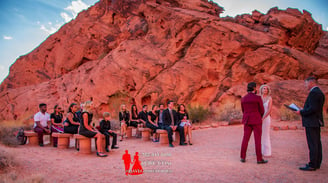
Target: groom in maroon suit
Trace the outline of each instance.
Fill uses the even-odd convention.
[[[263,164],[268,162],[267,160],[263,160],[261,152],[261,146],[262,124],[262,117],[264,113],[264,109],[262,100],[260,96],[256,95],[256,83],[254,82],[250,82],[247,86],[247,90],[248,94],[241,99],[241,104],[243,115],[242,123],[244,124],[244,134],[241,149],[241,162],[246,162],[246,153],[248,145],[248,144],[252,131],[254,131],[255,146],[256,150],[257,162],[259,164]]]

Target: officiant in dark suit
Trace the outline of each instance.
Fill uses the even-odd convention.
[[[163,122],[164,128],[162,128],[168,132],[169,146],[170,147],[174,147],[172,143],[173,141],[173,140],[172,136],[174,131],[179,131],[180,137],[180,145],[188,145],[185,143],[184,134],[184,128],[179,125],[180,123],[177,113],[173,108],[174,106],[174,102],[172,101],[168,101],[167,106],[169,107],[163,111]]]
[[[263,160],[261,149],[261,145],[262,125],[262,118],[264,113],[264,109],[262,100],[260,96],[256,95],[256,83],[254,82],[250,82],[247,86],[247,90],[248,94],[244,96],[241,100],[241,104],[243,115],[242,123],[244,124],[244,134],[242,142],[241,151],[240,158],[241,156],[241,162],[246,162],[246,153],[248,145],[249,140],[252,133],[253,130],[254,132],[255,146],[256,150],[257,162],[259,164],[263,164],[268,162],[267,160]]]
[[[305,103],[304,108],[295,112],[302,116],[302,124],[305,129],[306,135],[309,151],[310,162],[303,167],[298,168],[301,170],[308,171],[313,171],[320,168],[322,160],[322,148],[320,132],[322,130],[319,128],[324,126],[323,117],[323,108],[325,97],[323,93],[317,85],[317,79],[314,77],[308,77],[305,81],[305,85],[309,93]]]

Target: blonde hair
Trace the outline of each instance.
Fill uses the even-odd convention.
[[[125,104],[121,104],[120,108],[122,112],[124,110],[122,109],[124,105],[126,107],[126,105]],[[125,111],[127,111],[127,109],[125,107]]]
[[[110,113],[108,112],[104,112],[103,114],[103,118],[109,117],[110,115]]]
[[[268,91],[268,96],[271,96],[271,90],[269,86],[265,84],[263,86],[262,84],[259,90],[259,93],[262,97],[263,95],[263,91],[264,87],[267,87]]]
[[[84,102],[83,111],[90,112],[91,107],[92,105],[92,101],[87,101],[85,103]]]

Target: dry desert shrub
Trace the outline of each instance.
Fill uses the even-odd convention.
[[[241,109],[237,109],[234,104],[226,104],[223,108],[223,110],[217,112],[217,113],[216,117],[215,117],[217,121],[228,121],[228,122],[234,119],[242,119],[242,113]]]
[[[0,143],[7,146],[11,146],[15,147],[15,146],[19,145],[19,143],[16,138],[15,133],[16,132],[18,131],[18,128],[6,127],[1,126],[0,129]]]
[[[195,106],[188,105],[187,110],[188,108],[189,119],[190,117],[191,121],[196,122],[201,122],[205,120],[210,116],[210,112],[209,109],[206,108],[201,105],[193,105]]]

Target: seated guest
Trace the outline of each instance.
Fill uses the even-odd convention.
[[[82,120],[81,124],[79,128],[79,134],[89,138],[93,138],[94,137],[98,139],[96,139],[97,151],[97,156],[101,157],[105,157],[108,155],[104,154],[104,150],[102,145],[103,143],[103,138],[104,136],[98,131],[91,126],[92,118],[93,118],[93,114],[91,111],[93,110],[93,106],[92,101],[88,101],[86,102],[85,102],[82,114]]]
[[[117,135],[112,129],[111,131],[110,114],[111,113],[105,112],[103,114],[103,119],[100,123],[100,132],[105,135],[106,142],[105,149],[108,153],[109,151],[109,149],[108,148],[110,144],[110,140],[109,136],[111,136],[113,137],[111,149],[118,149],[117,142]]]
[[[139,125],[140,121],[138,117],[138,111],[136,105],[132,105],[131,108],[130,122],[129,126],[133,126],[133,127],[137,128],[136,130],[136,137],[140,137],[138,136],[142,137],[141,136],[140,132],[139,132],[137,126],[138,128],[138,123]]]
[[[129,123],[130,117],[129,111],[126,109],[126,105],[124,104],[122,104],[121,107],[121,111],[119,113],[119,118],[121,130],[121,137],[120,141],[124,140],[123,139],[123,136],[127,135],[126,134],[126,130]]]
[[[41,147],[44,146],[43,141],[43,137],[44,133],[49,134],[50,134],[50,130],[49,126],[50,120],[50,115],[46,112],[47,110],[47,105],[43,103],[42,102],[39,106],[40,111],[34,115],[34,130],[38,135],[38,140],[39,144]]]
[[[173,136],[173,131],[179,131],[180,137],[180,145],[187,145],[184,141],[184,128],[179,125],[179,122],[177,112],[173,109],[174,105],[174,102],[170,100],[167,104],[168,108],[163,111],[163,115],[164,129],[168,132],[169,146],[170,147],[174,147],[172,143],[173,141],[172,134]]]
[[[53,112],[50,116],[52,126],[51,127],[51,132],[63,133],[63,127],[64,127],[62,123],[63,121],[63,115],[61,111],[63,109],[57,105],[55,105],[54,108],[54,114]],[[57,147],[58,138],[57,137],[53,137],[53,146],[56,147]]]
[[[80,125],[80,122],[78,117],[76,113],[78,109],[76,103],[71,103],[73,104],[70,104],[67,115],[67,119],[64,122],[64,133],[76,134],[78,133],[78,129]]]
[[[150,128],[151,129],[152,129],[153,138],[153,142],[159,142],[159,134],[156,133],[156,130],[160,128],[159,127],[157,123],[158,118],[157,115],[156,110],[157,112],[157,106],[155,105],[152,106],[152,111],[149,111],[148,114],[148,121],[146,123],[146,127]]]
[[[140,121],[140,124],[139,122],[138,127],[142,128],[145,127],[146,124],[148,120],[148,114],[147,109],[148,111],[148,107],[147,105],[143,105],[142,111],[140,113],[139,111],[138,117]]]
[[[159,104],[159,110],[156,111],[158,118],[158,125],[160,129],[163,129],[164,125],[163,124],[163,116],[162,118],[164,109],[164,104]]]
[[[83,104],[84,105],[82,102],[80,105],[80,107],[79,109],[77,105],[76,115],[79,120],[80,123],[82,120]]]
[[[186,143],[187,137],[188,135],[189,141],[189,145],[192,145],[192,128],[191,124],[189,120],[189,117],[184,104],[180,104],[178,107],[178,119],[179,119],[181,123],[180,124],[181,127],[185,127],[184,128],[185,144]]]

